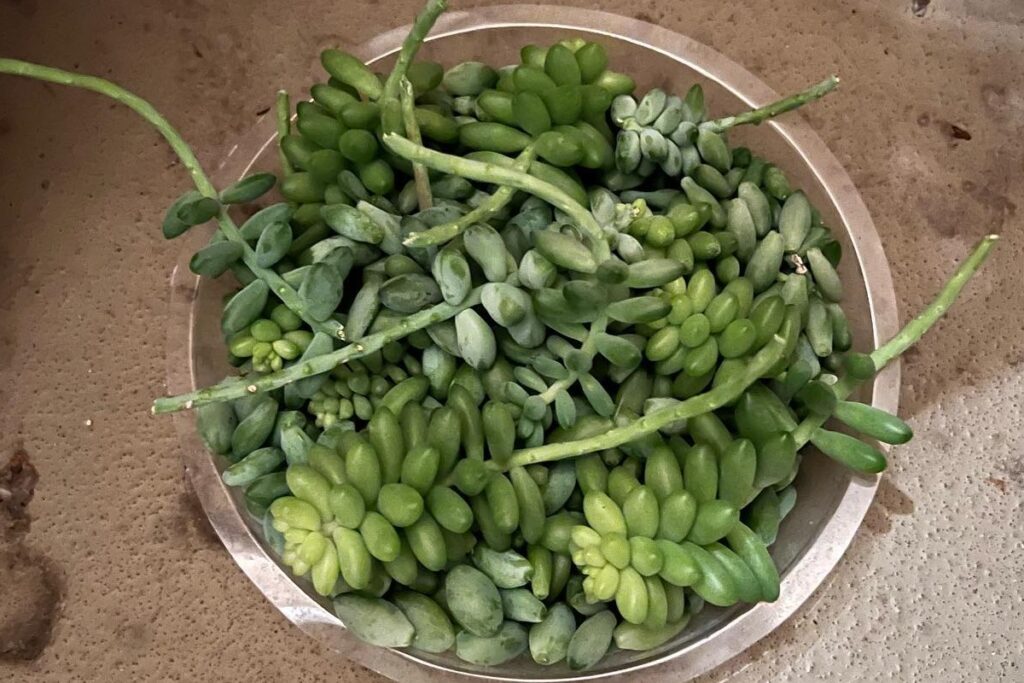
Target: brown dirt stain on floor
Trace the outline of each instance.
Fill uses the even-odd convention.
[[[51,641],[55,624],[59,621],[64,595],[63,573],[52,560],[28,547],[25,542],[32,522],[27,509],[34,494],[39,475],[25,450],[17,448],[0,470],[0,588],[0,656],[0,660],[15,661],[29,661],[38,658]]]

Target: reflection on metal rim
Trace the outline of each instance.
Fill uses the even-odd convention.
[[[479,670],[450,657],[429,657],[366,646],[350,635],[331,611],[293,580],[264,549],[229,490],[221,482],[217,465],[198,440],[190,414],[177,414],[174,419],[181,439],[184,463],[209,520],[238,565],[279,611],[313,637],[362,665],[399,681],[439,681],[461,676],[514,681],[579,681],[646,670],[645,681],[684,681],[708,671],[750,647],[790,617],[824,581],[854,537],[878,486],[878,477],[849,476],[833,514],[821,523],[813,543],[785,569],[780,599],[772,604],[761,604],[729,614],[731,618],[707,634],[661,654],[588,672],[552,671],[530,664],[511,670]],[[442,16],[430,40],[501,27],[561,28],[614,38],[665,56],[717,83],[752,107],[777,99],[777,94],[738,64],[692,39],[642,21],[598,11],[565,7],[513,5],[452,12]],[[896,333],[898,318],[891,276],[880,241],[869,214],[847,173],[813,130],[796,115],[766,124],[793,148],[827,194],[852,245],[863,279],[875,345]],[[196,327],[198,280],[187,268],[189,257],[206,237],[192,233],[172,277],[171,310],[167,354],[169,391],[176,394],[196,388],[196,360],[204,351],[193,334]],[[216,175],[221,186],[243,175],[275,139],[273,117],[267,117],[231,150]],[[894,364],[876,377],[871,396],[872,404],[894,413],[898,406],[899,368]],[[397,52],[408,26],[386,32],[350,50],[370,62]]]

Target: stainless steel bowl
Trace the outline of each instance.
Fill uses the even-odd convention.
[[[647,653],[616,652],[591,671],[579,673],[560,666],[542,668],[525,657],[502,667],[484,669],[468,665],[449,654],[440,656],[385,650],[362,644],[347,632],[328,606],[304,581],[295,582],[266,549],[258,524],[247,515],[238,492],[226,488],[218,477],[226,462],[205,452],[188,413],[175,416],[186,468],[214,528],[239,566],[277,609],[300,628],[334,650],[372,670],[401,681],[439,681],[465,676],[514,681],[563,681],[592,679],[640,671],[648,682],[688,680],[741,653],[792,615],[823,582],[851,541],[875,493],[879,479],[855,475],[816,453],[806,458],[798,482],[798,506],[785,521],[772,552],[783,574],[781,597],[776,603],[703,612],[678,639]],[[515,5],[444,14],[421,54],[450,65],[470,58],[505,64],[518,60],[518,47],[528,42],[549,43],[570,34],[601,39],[608,47],[613,67],[637,76],[640,91],[656,85],[678,92],[696,81],[703,85],[711,112],[729,113],[773,101],[778,95],[742,67],[694,40],[639,20],[581,8]],[[809,126],[796,114],[764,126],[735,131],[731,136],[785,169],[794,185],[804,189],[843,242],[846,257],[840,270],[846,284],[846,305],[856,339],[864,347],[888,339],[897,329],[897,310],[889,268],[871,218],[845,170]],[[224,284],[195,277],[187,268],[189,257],[208,237],[192,233],[173,274],[167,359],[169,391],[179,394],[216,381],[226,373],[218,322]],[[229,152],[216,176],[221,187],[256,168],[275,166],[274,122],[267,116]],[[402,27],[380,35],[363,45],[343,47],[386,69],[409,27]],[[897,410],[900,369],[892,365],[877,377],[869,393],[860,397],[887,411]],[[309,69],[295,75],[294,94],[320,77],[310,59]]]

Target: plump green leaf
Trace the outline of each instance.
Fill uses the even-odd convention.
[[[504,283],[489,283],[481,289],[481,301],[485,309],[493,320],[503,327],[510,327],[522,321],[532,309],[529,295],[518,288]]]
[[[190,190],[178,198],[167,211],[163,223],[162,228],[165,238],[172,239],[183,234],[191,227],[205,222],[216,216],[220,209],[220,204],[216,199],[204,196],[195,190]]]
[[[256,173],[241,179],[224,190],[220,194],[220,201],[225,204],[239,204],[253,201],[272,189],[276,182],[276,176],[271,173]]]
[[[364,213],[355,207],[343,204],[325,205],[321,210],[321,215],[329,227],[337,233],[355,241],[376,244],[381,243],[385,236],[384,229]]]
[[[493,331],[484,319],[474,309],[467,309],[456,316],[455,323],[457,342],[460,355],[475,369],[482,370],[489,368],[494,362],[496,356],[497,346]]]
[[[242,224],[239,230],[242,237],[248,241],[257,240],[268,226],[275,224],[287,223],[292,214],[292,209],[288,204],[280,203],[266,207],[254,214]]]
[[[221,241],[212,243],[195,253],[190,260],[189,267],[191,271],[199,275],[210,277],[217,277],[223,273],[242,256],[243,250],[241,245],[235,242]]]
[[[597,264],[590,250],[580,241],[570,236],[551,230],[545,230],[534,233],[534,243],[538,252],[556,266],[577,272],[592,273],[596,271]]]
[[[445,301],[450,304],[457,305],[463,301],[472,287],[472,280],[469,263],[459,249],[449,245],[441,250],[434,259],[431,265],[431,271]]]
[[[299,288],[298,293],[306,309],[306,313],[315,320],[320,321],[327,320],[336,309],[341,300],[343,292],[343,280],[337,268],[330,264],[321,262],[313,265],[305,275]]]
[[[399,313],[408,314],[415,313],[442,300],[441,291],[437,284],[431,277],[417,273],[409,273],[391,278],[381,285],[379,294],[381,303],[387,308]]]
[[[232,297],[228,301],[221,316],[220,325],[225,334],[234,334],[248,325],[258,318],[267,304],[267,297],[270,293],[270,289],[263,280],[253,280]]]
[[[493,282],[503,282],[507,275],[507,251],[504,243],[497,231],[488,225],[478,224],[467,229],[463,236],[465,246],[468,253],[483,271],[488,281]]]
[[[258,267],[269,268],[278,262],[287,254],[292,242],[292,231],[290,225],[286,222],[276,222],[267,227],[260,236],[255,248],[256,260]]]

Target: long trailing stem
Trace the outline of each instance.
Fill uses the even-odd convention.
[[[782,358],[787,342],[785,338],[777,334],[751,359],[743,373],[707,392],[690,398],[673,406],[654,411],[625,426],[615,428],[594,437],[518,450],[508,459],[507,468],[570,458],[618,446],[640,438],[676,422],[704,414],[726,405],[737,398]]]
[[[158,414],[187,409],[210,403],[234,400],[248,394],[265,393],[304,378],[329,372],[339,365],[369,355],[390,343],[401,339],[416,331],[449,319],[480,302],[480,288],[476,288],[458,305],[443,303],[405,317],[399,322],[383,331],[368,335],[334,352],[292,365],[282,370],[258,377],[233,380],[178,396],[162,398],[153,402],[152,413]]]
[[[409,67],[423,42],[440,15],[447,9],[447,0],[430,0],[424,8],[417,16],[409,33],[404,41],[392,71],[385,82],[381,97],[382,101],[399,97],[401,82],[405,77]]]
[[[602,262],[610,258],[610,248],[601,228],[592,214],[559,188],[516,169],[468,159],[439,152],[414,143],[405,137],[392,133],[385,133],[383,137],[384,144],[395,154],[412,162],[419,162],[432,169],[476,181],[512,187],[537,196],[568,214],[588,236],[597,261]]]
[[[423,144],[418,124],[415,117],[415,98],[412,86],[408,79],[403,78],[401,82],[401,94],[400,98],[403,122],[406,134],[415,144]],[[433,205],[430,181],[425,167],[420,162],[413,162],[412,167],[417,197],[418,206],[421,211],[432,207]]]
[[[108,80],[92,76],[78,74],[54,68],[14,59],[0,58],[0,73],[27,77],[63,85],[84,89],[104,95],[125,105],[138,114],[160,132],[187,169],[197,189],[205,196],[216,197],[217,193],[190,147],[173,127],[150,103],[127,90]]]
[[[820,98],[832,91],[839,85],[839,78],[833,75],[819,83],[805,90],[767,105],[738,115],[725,117],[703,123],[701,127],[717,133],[739,125],[758,125],[764,121],[795,109],[807,103]]]
[[[897,335],[874,351],[871,355],[876,367],[880,369],[902,354],[922,337],[949,309],[956,300],[964,287],[988,257],[991,250],[1000,237],[996,234],[990,234],[980,240],[946,283],[933,301],[901,330]]]
[[[391,132],[400,133],[403,127],[403,114],[400,99],[401,83],[405,78],[412,61],[436,20],[447,7],[447,0],[430,0],[425,8],[417,16],[409,33],[404,40],[395,64],[384,85],[378,101],[381,109],[381,121],[383,133]]]
[[[521,466],[569,458],[613,447],[644,436],[672,423],[709,412],[729,403],[740,395],[782,357],[786,342],[777,334],[773,340],[754,356],[743,374],[703,394],[691,398],[671,407],[652,412],[623,427],[616,428],[595,437],[525,449],[514,452],[508,463],[508,467]],[[988,235],[980,241],[947,282],[934,301],[888,342],[874,351],[871,356],[876,368],[880,369],[899,356],[915,343],[944,315],[985,260],[999,235]],[[827,417],[812,415],[805,419],[793,433],[798,448],[806,445],[814,431],[823,425]],[[840,400],[850,395],[859,383],[846,376],[835,385],[834,389]]]
[[[217,198],[218,193],[189,146],[178,132],[150,103],[113,82],[97,77],[78,74],[54,68],[14,59],[0,58],[0,73],[26,77],[87,90],[101,94],[123,104],[139,115],[150,124],[163,136],[189,173],[198,191],[205,196]],[[265,281],[273,292],[292,310],[303,318],[314,330],[324,332],[336,338],[344,339],[343,328],[337,321],[318,322],[305,315],[305,307],[293,288],[274,271],[258,266],[255,253],[242,236],[227,212],[223,207],[216,218],[219,229],[227,239],[240,244],[243,249],[243,262],[257,277]]]
[[[444,244],[458,236],[472,225],[485,222],[509,203],[517,190],[509,186],[502,186],[474,209],[450,222],[438,225],[423,231],[411,233],[404,241],[404,246],[417,247],[426,247]],[[531,144],[517,158],[513,168],[526,173],[535,157],[535,150]]]
[[[290,161],[284,152],[282,144],[283,139],[291,133],[291,118],[290,99],[286,90],[278,90],[275,100],[275,116],[277,132],[278,149],[281,166],[284,174],[289,175],[294,172],[293,168]]]
[[[969,255],[948,280],[933,301],[891,339],[870,354],[876,370],[880,370],[902,354],[915,343],[942,318],[956,300],[963,289],[987,258],[998,239],[998,235],[990,234],[980,240]],[[798,448],[808,443],[814,432],[826,422],[829,416],[811,414],[799,424],[793,435]],[[846,375],[832,388],[838,399],[846,399],[861,383]]]

